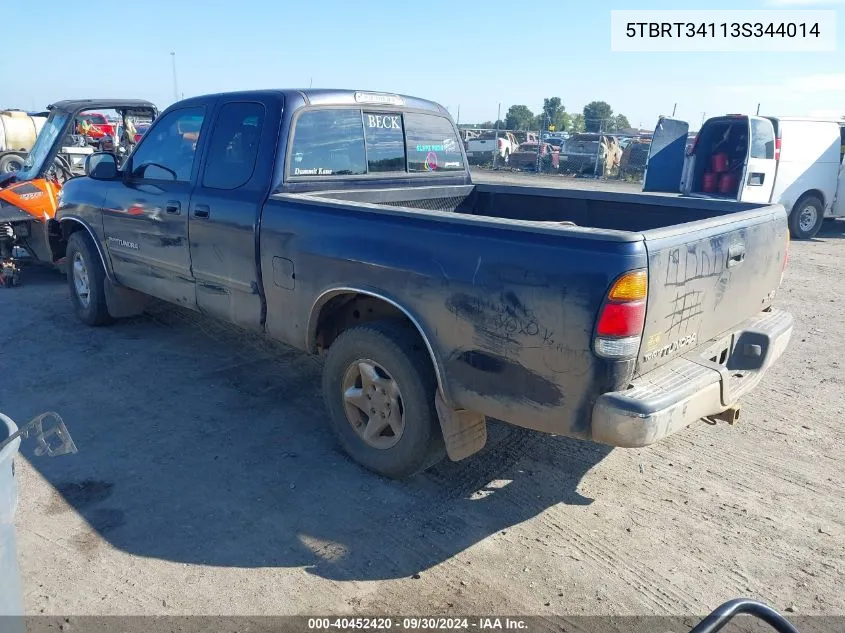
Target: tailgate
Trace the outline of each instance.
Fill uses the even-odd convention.
[[[781,280],[788,245],[787,216],[782,206],[773,205],[644,233],[649,259],[649,278],[646,317],[636,374],[642,375],[708,342],[770,306]]]
[[[474,151],[478,152],[487,151],[492,151],[496,147],[496,143],[495,139],[491,140],[473,140],[468,143],[468,151]]]

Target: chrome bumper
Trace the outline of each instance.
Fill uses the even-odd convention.
[[[735,329],[712,340],[688,354],[633,380],[627,390],[602,394],[593,407],[591,423],[591,437],[596,442],[622,447],[639,447],[652,444],[702,418],[716,415],[735,405],[739,399],[755,387],[772,364],[780,357],[787,346],[793,329],[793,318],[789,313],[773,310],[758,315],[742,323]],[[728,349],[726,361],[719,363],[720,351]]]

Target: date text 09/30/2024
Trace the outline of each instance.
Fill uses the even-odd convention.
[[[338,618],[309,618],[307,626],[309,631],[371,631],[388,630],[423,631],[446,630],[503,630],[526,631],[528,627],[526,621],[518,618],[502,617],[481,617],[477,618],[455,617],[404,617],[400,618],[382,617],[342,617]]]

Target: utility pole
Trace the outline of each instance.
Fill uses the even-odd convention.
[[[460,104],[458,104],[457,109],[457,120],[456,122],[458,126],[460,123]]]
[[[496,169],[498,165],[499,150],[498,145],[499,137],[499,133],[501,114],[501,103],[498,104],[496,127],[496,133],[494,149],[493,156],[493,168]]]
[[[178,87],[176,65],[175,52],[171,51],[170,53],[172,61],[172,75],[173,83],[174,101],[179,101],[179,92]]]

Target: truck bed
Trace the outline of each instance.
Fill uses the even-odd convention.
[[[505,185],[471,185],[447,187],[408,187],[315,192],[310,195],[346,202],[455,213],[511,220],[549,223],[572,222],[578,227],[637,233],[719,218],[720,222],[731,216],[747,212],[759,213],[766,205],[673,197],[635,193],[600,192]]]
[[[575,248],[575,243],[587,239],[614,243],[613,252],[626,252],[620,242],[631,244],[626,250],[631,254],[645,247],[648,264],[649,286],[645,327],[634,376],[643,375],[708,342],[724,346],[728,331],[740,321],[751,318],[770,307],[783,270],[788,242],[785,211],[782,206],[641,194],[491,185],[364,189],[307,194],[362,209],[392,209],[403,215],[412,210],[440,219],[470,216],[485,225],[517,228],[541,235],[522,238],[526,263],[553,234],[560,236],[560,248]],[[592,246],[578,249],[589,257],[600,257],[612,247]],[[465,248],[472,248],[472,239],[466,240]],[[720,346],[718,357],[727,358]],[[466,226],[468,238],[474,230]]]

